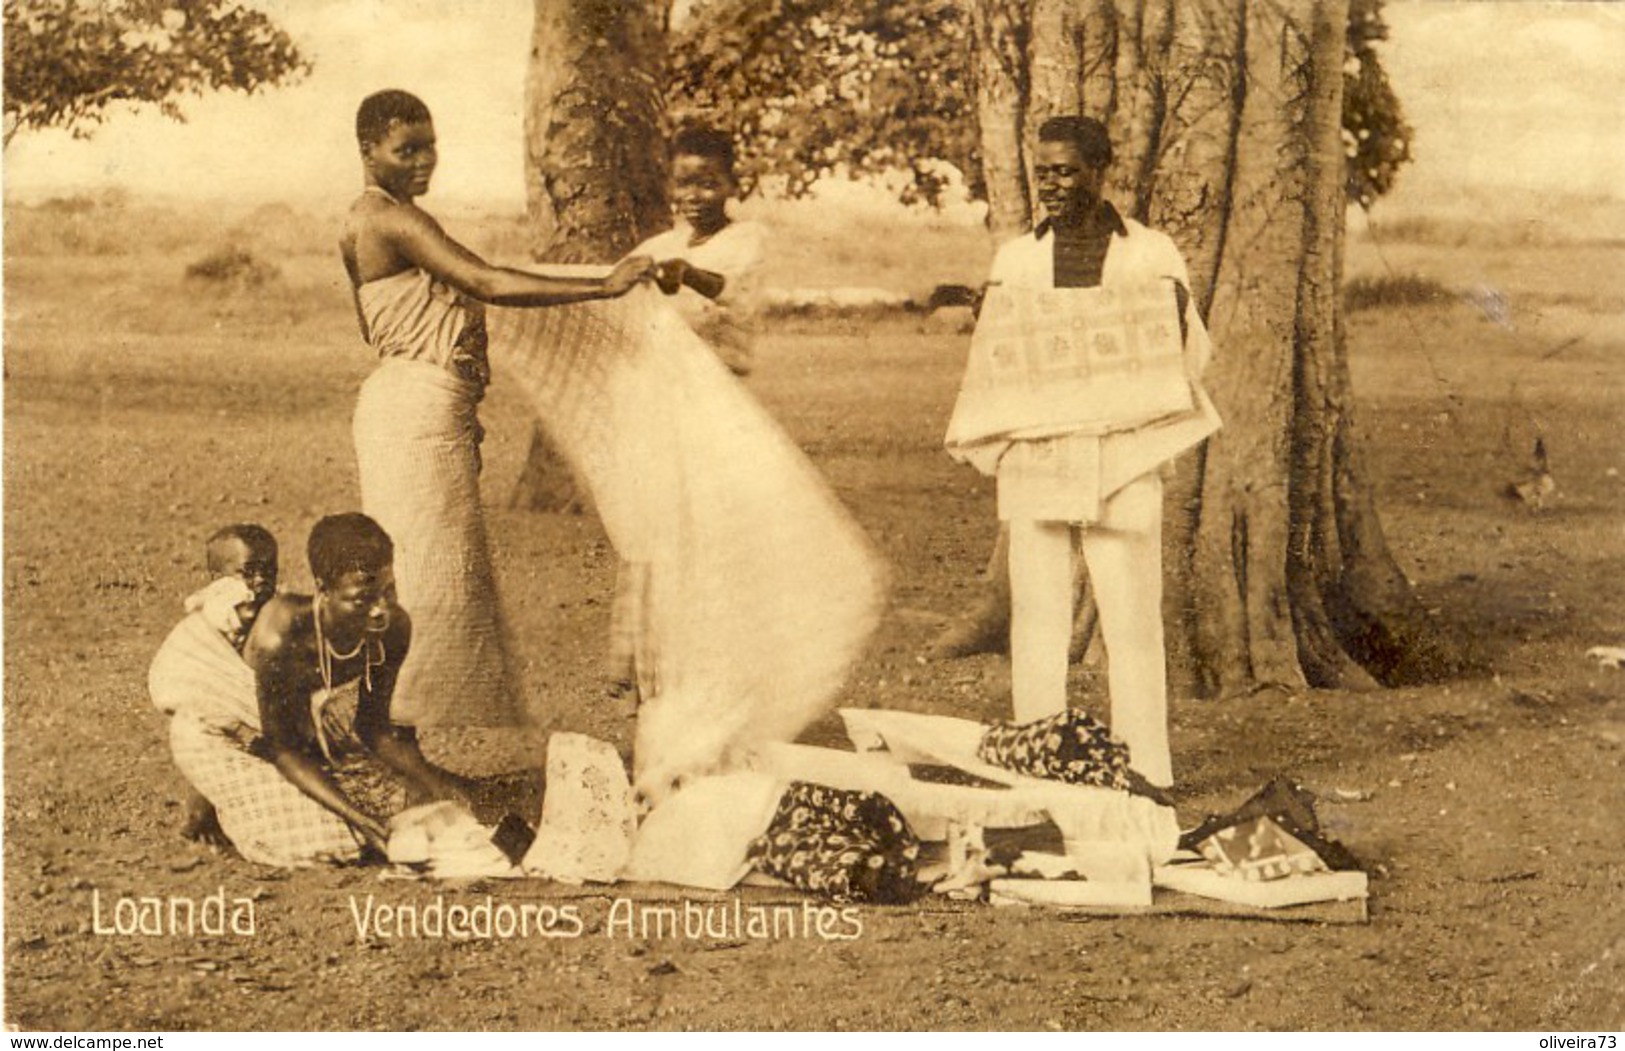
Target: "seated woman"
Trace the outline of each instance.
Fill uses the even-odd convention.
[[[410,800],[463,798],[458,781],[423,758],[414,733],[390,723],[390,704],[399,670],[411,643],[411,622],[395,600],[392,541],[378,524],[361,513],[323,517],[311,531],[307,550],[316,588],[313,596],[280,595],[263,608],[244,649],[244,660],[256,674],[261,733],[250,749],[328,816],[339,819],[361,843],[381,851],[387,843],[387,820]]]
[[[153,662],[150,684],[155,702],[175,713],[170,728],[172,754],[181,772],[215,808],[221,828],[245,859],[269,865],[289,866],[358,860],[364,849],[385,847],[388,819],[408,803],[430,798],[462,798],[463,782],[426,762],[411,733],[392,726],[389,709],[396,676],[410,643],[411,621],[393,600],[392,541],[376,523],[360,513],[324,517],[312,531],[307,549],[316,584],[315,595],[278,594],[261,608],[240,657],[218,632],[194,624],[196,613],[166,640]]]

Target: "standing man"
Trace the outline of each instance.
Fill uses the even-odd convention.
[[[1002,245],[992,267],[989,286],[1016,289],[1144,289],[1171,283],[1182,348],[1183,378],[1190,384],[1188,407],[1102,423],[1081,413],[1075,421],[989,432],[962,427],[960,418],[970,392],[966,385],[949,432],[948,451],[998,479],[999,514],[1008,529],[1013,703],[1016,721],[1025,722],[1061,713],[1067,706],[1066,681],[1072,618],[1074,537],[1082,553],[1094,588],[1108,664],[1111,729],[1129,748],[1131,765],[1155,786],[1173,783],[1168,735],[1161,562],[1162,470],[1176,455],[1196,445],[1220,427],[1220,418],[1198,381],[1212,350],[1192,297],[1186,263],[1170,238],[1122,216],[1100,194],[1113,151],[1104,125],[1088,117],[1066,116],[1049,119],[1040,128],[1034,175],[1046,217],[1033,232]],[[1029,359],[1042,358],[1042,348],[1028,348]]]

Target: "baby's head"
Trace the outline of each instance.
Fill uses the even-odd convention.
[[[235,647],[241,649],[261,609],[275,594],[278,572],[278,549],[274,537],[263,527],[253,524],[235,524],[220,528],[206,541],[206,566],[212,579],[210,584],[187,598],[184,607],[190,612],[201,613],[206,623],[226,637]]]
[[[242,581],[254,595],[255,611],[275,594],[278,577],[278,545],[272,534],[262,526],[250,523],[240,523],[222,527],[209,537],[206,547],[206,565],[212,578],[233,577]]]
[[[734,170],[735,154],[733,141],[726,132],[704,126],[693,126],[682,129],[674,136],[671,147],[672,194],[676,210],[700,234],[711,234],[727,225],[726,201],[737,194],[738,186]]]

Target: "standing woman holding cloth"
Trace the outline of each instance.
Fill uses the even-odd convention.
[[[508,724],[519,715],[508,668],[478,485],[480,428],[475,412],[490,378],[483,306],[545,307],[620,296],[653,273],[650,259],[629,257],[602,279],[553,278],[491,265],[449,236],[414,200],[427,191],[437,162],[435,129],[425,103],[409,93],[388,89],[365,98],[356,115],[365,187],[350,208],[341,247],[363,337],[381,361],[362,387],[353,423],[363,507],[394,538],[397,595],[414,622],[412,648],[396,684],[390,717],[397,726]]]

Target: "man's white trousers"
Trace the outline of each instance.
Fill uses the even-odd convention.
[[[1153,784],[1169,785],[1172,779],[1167,713],[1166,666],[1162,612],[1161,526],[1163,486],[1159,473],[1150,471],[1105,500],[1100,521],[1081,526],[1066,522],[1011,520],[1009,566],[1012,600],[1011,647],[1014,717],[1021,723],[1057,714],[1066,708],[1068,653],[1072,624],[1074,536],[1083,556],[1093,589],[1107,658],[1111,730],[1130,750],[1131,765]]]

